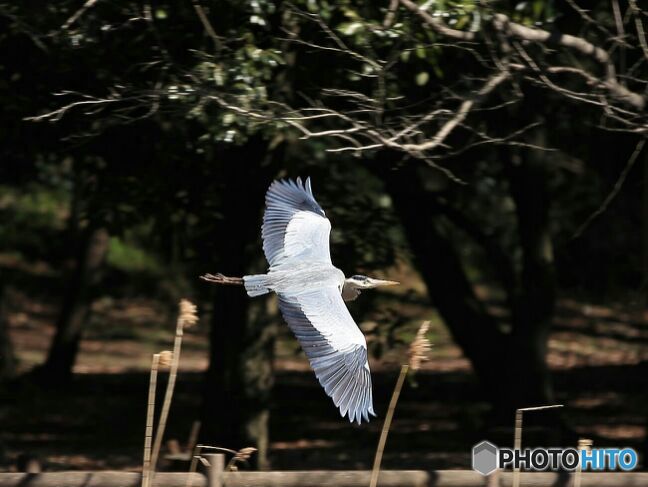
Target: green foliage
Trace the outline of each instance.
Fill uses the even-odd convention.
[[[144,249],[127,240],[116,237],[111,237],[107,257],[107,264],[125,273],[141,273],[143,272],[158,275],[162,274],[162,268],[159,262],[151,252]]]
[[[7,185],[0,186],[0,218],[2,222],[0,226],[0,252],[7,253],[14,253],[18,250],[18,256],[28,260],[59,259],[63,250],[62,242],[55,237],[64,231],[69,208],[69,194],[59,188],[48,188],[36,183],[32,183],[23,187],[14,187]]]
[[[249,114],[286,113],[285,107],[330,106],[343,111],[353,107],[347,99],[325,95],[324,88],[358,92],[382,103],[382,125],[397,130],[409,117],[421,114],[459,92],[470,92],[487,73],[482,63],[489,52],[454,48],[402,7],[389,27],[383,25],[389,2],[300,0],[291,4],[265,0],[201,2],[217,38],[206,30],[191,3],[157,2],[150,18],[137,2],[98,2],[64,30],[62,26],[78,8],[77,2],[65,1],[39,8],[29,4],[0,3],[0,12],[5,28],[0,36],[0,69],[9,74],[0,85],[2,100],[12,121],[2,135],[4,168],[0,204],[4,223],[0,228],[4,248],[40,247],[39,255],[46,255],[50,241],[38,241],[37,232],[47,228],[69,250],[73,247],[64,235],[72,209],[78,224],[106,224],[113,235],[108,263],[125,272],[156,272],[161,257],[189,268],[210,257],[214,235],[233,223],[221,190],[227,185],[241,184],[241,199],[246,197],[245,183],[228,180],[230,166],[242,164],[254,171],[267,170],[270,162],[262,158],[238,158],[230,148],[267,144],[268,152],[285,153],[273,174],[313,175],[317,193],[334,221],[333,245],[344,269],[377,269],[393,263],[406,246],[391,205],[372,166],[345,154],[328,154],[330,139],[299,140],[299,134],[283,120]],[[447,161],[468,184],[468,189],[445,183],[430,188],[498,241],[504,252],[518,260],[514,210],[503,174],[503,163],[497,148],[485,148]],[[528,26],[565,22],[568,32],[581,26],[571,10],[545,1],[487,3],[471,0],[420,1],[421,8],[453,28],[482,34],[486,21],[499,11]],[[569,199],[556,189],[557,201],[566,201],[574,210],[567,219],[557,223],[557,234],[566,235],[595,202],[611,176],[606,174],[600,183],[581,190],[587,194],[586,202]],[[47,112],[76,99],[74,94],[113,101],[92,109],[72,109],[51,125],[20,122],[23,118]],[[551,142],[569,152],[584,152],[586,134],[573,141],[575,113],[552,119],[555,135]],[[482,252],[448,221],[442,222],[479,278],[490,276]],[[518,115],[474,114],[475,127],[502,137]],[[548,113],[564,108],[556,96],[526,93]],[[596,4],[590,14],[613,27],[610,12]],[[339,46],[322,27],[322,21],[355,56],[334,49]],[[560,189],[575,184],[573,175],[559,172]],[[146,228],[149,239],[133,238],[132,228]],[[323,120],[312,129],[338,128],[334,122]],[[590,112],[579,107],[578,117],[592,120]],[[467,141],[458,137],[458,147]]]

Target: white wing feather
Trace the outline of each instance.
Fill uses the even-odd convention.
[[[271,268],[295,260],[301,263],[312,262],[331,263],[329,241],[331,226],[323,211],[313,196],[309,178],[304,185],[298,177],[297,182],[289,180],[276,181],[272,183],[266,195],[266,207],[262,227],[263,249]]]
[[[279,306],[285,319],[302,346],[319,381],[325,391],[333,400],[343,417],[347,415],[351,422],[355,421],[359,423],[369,420],[369,415],[374,415],[370,373],[367,358],[367,350],[365,338],[351,316],[336,285],[317,290],[293,295],[279,293]]]

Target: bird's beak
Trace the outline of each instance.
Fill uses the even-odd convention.
[[[400,282],[388,280],[374,279],[372,278],[370,282],[372,286],[374,288],[382,286],[389,286],[398,285],[401,283]]]

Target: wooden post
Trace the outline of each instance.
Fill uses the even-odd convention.
[[[486,477],[485,483],[485,487],[500,487],[500,470],[498,469],[491,474]]]
[[[225,455],[221,453],[215,454],[207,454],[203,455],[209,463],[208,474],[207,476],[208,480],[207,487],[223,487],[223,476],[225,465]]]
[[[515,418],[514,441],[514,450],[521,451],[521,442],[523,419],[523,410],[517,408]],[[513,487],[519,487],[520,483],[520,471],[519,467],[514,467],[513,474]]]
[[[514,450],[521,450],[521,444],[523,420],[523,413],[530,411],[538,411],[543,410],[563,407],[563,405],[552,405],[544,406],[521,408],[516,410],[515,420],[514,443]],[[513,481],[512,483],[513,487],[520,487],[520,468],[514,468],[513,473]]]

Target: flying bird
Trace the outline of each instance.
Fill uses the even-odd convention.
[[[286,322],[300,343],[318,380],[343,417],[347,416],[350,422],[369,421],[369,415],[374,416],[371,376],[367,358],[367,347],[365,338],[350,314],[344,302],[356,299],[362,290],[398,284],[394,281],[375,279],[360,274],[346,279],[343,272],[332,264],[329,243],[331,225],[324,211],[314,197],[309,177],[305,183],[298,179],[273,181],[266,194],[262,231],[263,249],[270,268],[266,274],[248,275],[241,278],[209,274],[202,276],[205,280],[221,284],[243,284],[250,298],[272,292],[277,293],[279,307]]]

